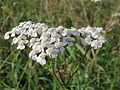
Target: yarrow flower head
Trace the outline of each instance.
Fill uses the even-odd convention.
[[[41,23],[36,23],[29,21],[27,22],[22,22],[17,26],[12,29],[12,31],[6,32],[4,38],[5,39],[9,39],[11,37],[13,38],[12,42],[12,46],[14,44],[18,44],[17,49],[21,50],[28,46],[28,47],[32,49],[29,54],[29,57],[36,61],[42,65],[46,64],[46,58],[47,56],[51,58],[56,58],[60,52],[64,52],[65,50],[65,46],[72,46],[75,40],[75,37],[80,37],[82,44],[86,46],[88,45],[94,48],[94,49],[101,48],[103,44],[106,41],[102,34],[104,33],[104,30],[102,28],[96,27],[92,27],[88,26],[87,28],[75,29],[77,28],[72,27],[69,29],[62,26],[59,26],[55,28],[51,28],[46,25],[47,24]]]

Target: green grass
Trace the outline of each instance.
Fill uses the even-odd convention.
[[[70,83],[71,90],[120,90],[120,17],[111,17],[115,13],[120,12],[120,0],[102,0],[105,2],[99,2],[95,3],[88,0],[0,0],[0,90],[5,90],[5,88],[9,90],[14,88],[16,90],[53,90],[62,89],[57,81],[48,70],[50,70],[49,67],[54,68],[56,71],[59,67],[64,84],[68,80],[77,65],[80,64],[80,67]],[[71,47],[67,47],[65,52],[60,54],[56,60],[48,58],[47,61],[47,65],[43,66],[32,60],[28,58],[28,54],[30,50],[21,50],[23,51],[16,50],[16,46],[11,46],[11,40],[4,40],[4,36],[5,32],[9,31],[20,22],[29,20],[36,22],[43,22],[52,27],[62,25],[66,27],[74,27],[79,28],[84,27],[89,25],[92,26],[98,26],[103,27],[106,32],[105,36],[107,40],[107,43],[101,49],[97,50],[92,49],[88,52],[87,56],[84,61],[79,61],[82,56],[85,52],[86,48],[81,45],[79,40],[75,41],[78,43]],[[55,73],[58,75],[58,72]]]

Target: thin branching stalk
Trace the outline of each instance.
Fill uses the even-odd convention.
[[[64,81],[60,72],[58,65],[57,64],[58,73],[62,82],[63,84],[64,82]]]
[[[65,90],[65,88],[57,76],[54,69],[52,67],[52,70],[47,69],[55,78],[58,82],[62,88],[62,90]],[[49,66],[49,68],[50,68],[50,67]]]
[[[69,79],[66,84],[68,84],[72,79],[75,74],[78,70],[80,66],[80,65],[79,63],[75,69],[75,71],[74,71]],[[88,47],[85,53],[81,59],[82,60],[84,60],[89,50],[89,49]]]
[[[64,89],[65,88],[62,83],[57,76],[55,71],[56,67],[58,68],[56,61],[56,60],[55,58],[54,69],[53,67],[52,72],[54,76],[60,85],[61,85],[62,89]],[[62,80],[61,76],[60,79]]]
[[[58,82],[61,86],[63,90],[65,90],[65,88],[59,79],[54,71],[53,70],[53,74]]]

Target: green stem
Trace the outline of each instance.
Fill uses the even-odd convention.
[[[54,69],[55,69],[56,65],[55,66],[56,62],[56,60],[55,58],[54,68],[52,68],[52,72],[51,72],[54,76],[55,78],[58,82],[62,88],[64,90],[66,90],[63,88],[65,88],[57,76]]]
[[[58,81],[62,88],[64,90],[64,86],[63,85],[53,70],[53,75],[54,75],[57,81]]]
[[[52,69],[52,70],[47,69],[55,78],[58,82],[62,88],[62,90],[66,90],[63,88],[65,88],[57,76],[53,68]],[[49,68],[50,68],[50,67],[49,66]]]
[[[64,82],[64,81],[60,72],[60,68],[59,70],[58,64],[57,67],[60,78],[62,82],[63,84]]]
[[[75,74],[78,70],[80,66],[80,64],[78,64],[76,68],[75,69],[75,70],[72,74],[68,81],[66,82],[69,83]],[[86,56],[88,51],[89,51],[89,48],[88,48],[85,53],[81,59],[82,60],[84,60]]]

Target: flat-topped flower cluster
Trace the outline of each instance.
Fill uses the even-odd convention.
[[[64,52],[65,50],[65,46],[72,46],[74,41],[75,41],[75,37],[80,37],[83,45],[88,45],[94,48],[95,49],[102,47],[103,43],[106,41],[103,36],[102,33],[104,33],[104,30],[102,28],[96,27],[91,27],[89,26],[86,28],[77,29],[72,27],[69,29],[62,26],[59,26],[55,28],[51,28],[46,25],[47,24],[41,23],[36,23],[29,21],[25,22],[22,22],[17,26],[12,29],[12,31],[7,32],[4,37],[5,39],[9,39],[11,37],[13,38],[12,43],[12,45],[15,44],[19,45],[16,48],[20,50],[25,49],[26,45],[27,46],[33,49],[29,52],[29,57],[38,62],[42,65],[46,64],[46,56],[49,56],[51,58],[56,58],[60,52]]]

